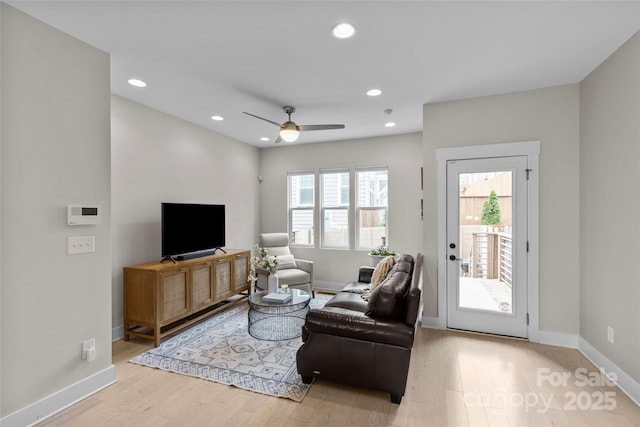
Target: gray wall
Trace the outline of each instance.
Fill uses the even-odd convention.
[[[638,267],[638,249],[640,238],[640,179],[638,175],[640,166],[640,37],[639,32],[586,78],[581,84],[580,210],[581,214],[580,301],[580,335],[637,381],[640,381],[640,271]],[[614,329],[614,344],[607,342],[607,326]]]
[[[160,202],[208,203],[226,205],[226,248],[251,249],[258,231],[258,183],[257,176],[259,153],[257,148],[231,139],[201,127],[117,96],[112,96],[112,236],[113,244],[112,287],[114,336],[122,335],[123,315],[122,270],[124,266],[159,260],[161,255]]]
[[[317,173],[320,168],[350,167],[352,172],[355,166],[373,166],[388,165],[389,181],[389,212],[388,225],[389,245],[394,251],[414,254],[422,251],[420,209],[420,172],[422,151],[420,133],[314,144],[283,145],[261,150],[261,161],[260,174],[264,177],[260,188],[261,232],[287,232],[287,171],[312,170]],[[299,258],[314,260],[314,273],[317,284],[328,289],[342,287],[347,281],[357,280],[357,266],[370,264],[366,251],[297,248],[291,250]]]
[[[537,140],[541,141],[539,180],[540,186],[540,280],[539,284],[540,330],[577,334],[579,330],[579,173],[578,169],[579,129],[579,85],[568,85],[559,87],[435,104],[424,105],[423,132],[425,179],[425,200],[436,200],[436,149],[450,147]],[[425,292],[426,316],[438,316],[437,299],[437,207],[431,203],[425,203],[424,244],[426,273]]]
[[[2,66],[1,131],[1,267],[1,327],[2,345],[1,386],[2,394],[0,415],[4,416],[111,366],[111,339],[110,148],[110,105],[109,56],[29,17],[4,4],[0,4],[2,12],[1,23]],[[101,204],[104,216],[99,226],[66,226],[66,206],[72,203]],[[95,235],[96,253],[70,256],[66,255],[66,238],[75,235]],[[90,363],[79,358],[81,341],[95,337],[97,351],[96,360]]]

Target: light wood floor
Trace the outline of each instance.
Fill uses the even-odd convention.
[[[143,340],[120,341],[113,343],[113,359],[117,372],[117,383],[43,422],[43,426],[347,426],[540,426],[545,425],[640,426],[640,408],[618,389],[610,386],[583,385],[580,380],[587,375],[599,376],[599,371],[575,350],[529,343],[515,340],[419,328],[415,341],[406,393],[400,406],[390,403],[388,394],[321,381],[315,381],[302,403],[267,396],[199,379],[128,363],[130,358],[150,348],[151,343]],[[571,374],[564,385],[556,385],[549,381],[567,373]],[[586,375],[575,376],[578,368],[586,368]]]

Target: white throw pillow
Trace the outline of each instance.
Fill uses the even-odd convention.
[[[278,264],[276,269],[280,270],[287,269],[292,269],[297,268],[297,265],[294,258],[294,255],[282,255],[277,257]]]

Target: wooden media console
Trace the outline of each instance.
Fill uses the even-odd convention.
[[[152,339],[156,347],[160,344],[161,339],[228,307],[245,300],[248,296],[251,283],[247,282],[251,252],[248,250],[228,250],[224,253],[181,261],[152,262],[124,268],[124,338],[126,342],[132,335]]]

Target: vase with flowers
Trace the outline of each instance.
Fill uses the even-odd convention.
[[[268,292],[273,293],[278,292],[279,284],[279,279],[277,275],[277,267],[278,263],[277,256],[269,256],[267,250],[258,244],[254,244],[259,256],[252,257],[250,261],[250,271],[249,278],[254,284],[257,279],[257,270],[264,270],[268,271]]]

